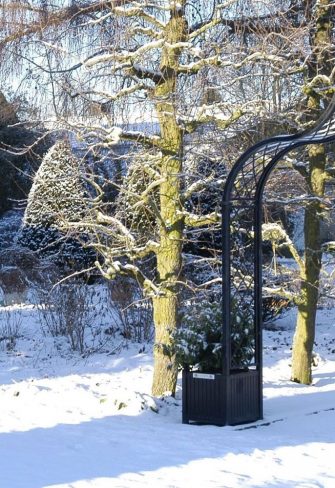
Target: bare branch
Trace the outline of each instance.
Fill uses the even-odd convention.
[[[133,278],[135,278],[142,288],[143,292],[145,296],[160,296],[164,295],[163,291],[155,285],[153,281],[146,277],[140,269],[136,266],[132,264],[128,264],[124,265],[119,261],[113,261],[109,262],[106,259],[106,263],[108,267],[105,271],[97,260],[95,264],[99,270],[103,277],[109,280],[113,280],[117,275],[121,275],[130,276]]]
[[[288,60],[287,56],[283,55],[281,56],[274,54],[270,54],[266,52],[258,51],[245,56],[243,60],[239,62],[232,61],[233,54],[229,58],[229,60],[225,60],[221,59],[220,55],[217,55],[201,59],[192,63],[185,65],[180,64],[178,68],[178,73],[192,74],[196,74],[202,69],[209,66],[226,67],[230,67],[234,69],[239,69],[251,62],[255,63],[264,62],[269,62],[279,66],[283,64],[283,62]],[[239,57],[241,54],[239,52]]]
[[[222,215],[217,212],[213,212],[209,214],[203,215],[198,215],[194,214],[184,211],[180,212],[180,213],[184,218],[184,222],[187,227],[197,228],[201,227],[215,224],[221,222],[221,216]]]
[[[281,225],[274,223],[267,224],[262,224],[262,236],[263,240],[268,240],[272,242],[276,245],[283,241],[281,245],[285,245],[289,250],[292,256],[298,265],[301,273],[302,271],[302,274],[305,268],[305,263],[299,254],[295,246],[285,230]]]
[[[38,19],[27,24],[23,22],[22,26],[18,25],[16,30],[15,27],[12,32],[3,38],[0,42],[0,46],[3,46],[7,44],[35,34],[42,34],[45,29],[52,27],[56,27],[61,25],[65,22],[69,22],[81,16],[89,15],[96,12],[101,12],[103,8],[115,7],[125,3],[124,0],[110,0],[103,3],[99,2],[101,1],[89,2],[79,5],[76,3],[72,3],[70,7],[66,7],[48,15],[44,15],[45,11],[42,9],[35,9],[34,12],[41,14]],[[22,3],[20,2],[18,9],[22,7]],[[6,9],[8,5],[6,5],[0,9]],[[15,4],[13,2],[10,4],[13,8]]]

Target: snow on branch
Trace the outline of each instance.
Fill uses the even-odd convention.
[[[299,302],[299,295],[293,292],[291,292],[287,290],[282,287],[273,288],[265,286],[262,287],[263,292],[272,296],[279,296],[279,297],[287,299],[297,305]]]
[[[72,99],[73,98],[84,95],[92,95],[99,96],[106,99],[111,102],[115,101],[128,96],[138,91],[146,90],[150,89],[146,84],[142,83],[138,83],[128,87],[124,88],[115,93],[109,93],[104,91],[92,90],[81,91],[70,95]]]
[[[134,237],[126,226],[124,226],[122,222],[116,218],[112,216],[108,216],[103,214],[100,212],[98,212],[96,218],[97,223],[99,224],[103,224],[110,225],[113,227],[117,226],[117,228],[130,244],[135,243],[135,239]]]
[[[161,39],[163,34],[160,32],[158,32],[152,28],[148,27],[137,26],[132,29],[132,31],[133,33],[143,35],[149,37],[153,39]]]
[[[153,81],[154,83],[158,83],[162,81],[163,77],[162,73],[159,71],[147,68],[148,67],[144,68],[135,63],[133,63],[129,68],[129,72],[134,75],[138,78],[143,79],[149,79]]]
[[[142,132],[138,131],[121,131],[119,137],[123,140],[127,140],[140,143],[151,147],[163,147],[162,141],[160,137],[161,136],[153,135],[148,135]]]
[[[88,68],[90,68],[98,64],[105,63],[112,61],[118,63],[126,62],[130,63],[134,60],[141,57],[144,54],[153,49],[161,48],[164,44],[164,39],[159,39],[144,44],[134,51],[127,51],[125,50],[118,52],[99,54],[83,61],[83,65]]]
[[[178,212],[178,215],[183,216],[185,225],[188,227],[197,228],[209,225],[212,225],[221,222],[221,214],[217,212],[213,212],[209,214],[201,215],[194,214],[184,210]]]
[[[153,281],[146,277],[140,269],[136,265],[130,264],[123,264],[119,261],[115,260],[106,259],[106,263],[107,269],[105,270],[97,260],[95,264],[96,266],[104,277],[109,280],[113,280],[118,275],[122,275],[129,276],[136,279],[142,288],[145,296],[159,296],[164,295],[162,291],[159,287],[155,285]]]
[[[327,76],[324,74],[317,74],[310,82],[305,85],[304,89],[308,91],[308,90],[313,89],[321,85],[321,89],[324,93],[325,89],[325,86],[330,88],[331,93],[335,90],[334,86],[335,76],[335,67],[334,67],[331,72],[329,76]]]
[[[182,201],[186,201],[189,198],[194,194],[202,190],[203,189],[208,188],[206,187],[216,179],[213,175],[202,179],[200,179],[193,183],[187,188],[185,190],[182,195]]]
[[[93,141],[92,143],[95,147],[108,148],[119,143],[122,141],[130,141],[150,147],[161,147],[162,144],[160,136],[156,135],[145,134],[144,132],[138,131],[128,131],[116,126],[108,127],[87,122],[86,124],[78,122],[67,121],[67,125],[76,132],[80,132],[80,138]]]
[[[163,30],[165,26],[163,22],[162,22],[156,17],[146,12],[144,9],[147,6],[136,2],[130,2],[130,7],[127,6],[123,7],[118,6],[113,8],[112,11],[114,14],[123,17],[133,17],[137,18],[140,17],[161,30]]]
[[[250,107],[248,110],[244,107],[239,108],[234,110],[232,114],[228,114],[221,109],[219,103],[214,105],[203,105],[198,109],[197,113],[194,117],[190,118],[185,118],[179,117],[178,120],[179,124],[183,125],[188,133],[191,133],[195,131],[199,125],[206,123],[214,123],[221,129],[226,129],[229,127],[247,113],[250,112]],[[253,109],[253,113],[255,112]]]
[[[295,197],[289,198],[270,198],[266,199],[266,203],[270,204],[283,205],[290,205],[298,203],[301,204],[301,203],[305,205],[309,203],[316,202],[321,203],[322,207],[330,209],[331,207],[331,201],[328,199],[324,197],[315,196],[306,194],[308,195],[303,195]]]
[[[133,206],[133,208],[136,208],[140,206],[145,205],[148,203],[148,199],[151,192],[162,184],[166,182],[166,178],[161,178],[159,179],[154,181],[150,183],[144,191],[139,195],[139,199]]]
[[[113,14],[112,12],[108,12],[108,13],[99,17],[95,19],[91,19],[88,21],[80,25],[80,27],[89,26],[94,26],[104,22],[110,18],[111,18]]]
[[[304,270],[305,263],[303,259],[302,259],[292,241],[282,226],[276,223],[262,224],[262,236],[263,240],[267,240],[277,245],[281,244],[288,248],[292,256],[298,265],[301,272]]]
[[[197,61],[189,63],[190,64],[179,65],[178,70],[179,73],[192,74],[196,74],[205,67],[209,66],[226,67],[230,67],[234,69],[239,69],[251,62],[270,62],[278,65],[282,65],[283,61],[287,60],[287,56],[280,56],[272,54],[269,54],[265,52],[258,51],[251,54],[245,56],[243,60],[239,62],[235,62],[231,60],[231,55],[229,60],[225,60],[221,59],[220,55],[217,55],[206,58],[203,58]]]

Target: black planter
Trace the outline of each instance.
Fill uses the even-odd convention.
[[[255,421],[262,418],[262,400],[260,372],[257,370],[236,371],[229,375],[217,374],[206,374],[197,372],[183,371],[182,384],[182,407],[183,423],[205,423],[223,426],[226,425],[236,425]]]

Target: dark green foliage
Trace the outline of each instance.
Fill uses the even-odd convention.
[[[80,269],[92,263],[95,257],[94,252],[83,248],[86,242],[85,234],[81,233],[80,241],[74,236],[68,234],[66,225],[70,222],[80,222],[85,216],[89,209],[88,200],[85,187],[82,169],[79,162],[73,155],[69,146],[64,142],[58,142],[46,154],[37,173],[28,199],[28,203],[25,213],[19,239],[20,244],[34,251],[38,251],[41,256],[52,257],[53,261],[76,269]]]
[[[176,359],[179,366],[186,369],[193,368],[203,372],[218,372],[222,371],[222,332],[223,326],[221,302],[211,303],[207,301],[200,301],[189,306],[181,321],[182,327],[177,330],[173,333],[173,337],[174,343],[173,350],[167,352],[171,354],[176,354]],[[249,314],[245,311],[241,311],[233,310],[234,320],[234,324],[231,343],[233,362],[243,367],[247,367],[253,359],[254,355],[254,344],[253,335],[248,322]]]
[[[207,302],[203,304],[194,304],[186,314],[185,312],[182,322],[182,327],[173,333],[174,344],[177,363],[183,368],[196,367],[199,371],[216,372],[222,370],[222,347],[221,343],[222,333],[222,316],[220,304]]]
[[[36,130],[29,130],[18,124],[19,120],[15,112],[15,106],[7,101],[0,91],[0,214],[13,207],[13,201],[26,199],[31,186],[31,175],[37,169],[40,162],[40,155],[47,150],[49,143],[47,138],[43,138],[41,132]],[[41,141],[37,144],[37,142],[41,137]],[[33,146],[33,150],[28,149]]]

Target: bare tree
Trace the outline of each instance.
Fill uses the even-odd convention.
[[[39,104],[43,93],[47,101],[52,100],[53,110],[62,124],[85,140],[91,153],[112,152],[117,144],[125,141],[137,166],[128,171],[127,186],[122,186],[129,205],[129,212],[111,213],[99,180],[90,178],[95,193],[82,222],[63,222],[73,233],[80,228],[91,234],[91,244],[102,256],[97,265],[103,275],[109,280],[120,274],[134,277],[153,302],[155,330],[155,366],[152,392],[156,394],[175,391],[177,372],[174,359],[163,353],[171,340],[171,333],[178,325],[178,302],[181,286],[185,286],[183,275],[183,246],[189,231],[219,224],[220,214],[215,209],[209,213],[190,211],[189,199],[219,180],[215,168],[205,176],[194,174],[185,162],[185,150],[188,141],[206,127],[215,126],[226,135],[226,145],[232,136],[243,132],[261,119],[274,118],[280,123],[292,121],[292,104],[296,105],[310,55],[306,50],[306,14],[313,6],[308,2],[264,2],[231,0],[208,2],[199,9],[196,2],[164,0],[156,1],[87,1],[54,3],[37,1],[7,2],[1,8],[7,15],[1,42],[3,59],[20,59],[21,67],[29,67],[25,83],[37,83]],[[130,217],[142,212],[147,215],[143,226]],[[154,272],[147,272],[142,263],[149,258],[154,262]],[[230,167],[231,152],[226,151],[225,164]],[[144,184],[139,186],[136,176],[139,170]]]
[[[308,165],[298,167],[305,180],[310,194],[316,198],[310,200],[306,206],[304,226],[305,255],[300,264],[300,274],[302,279],[301,294],[298,304],[298,315],[292,354],[292,381],[308,384],[312,382],[311,368],[313,347],[315,335],[315,321],[319,292],[320,272],[322,265],[322,255],[320,235],[320,224],[324,206],[323,199],[325,195],[326,182],[331,176],[328,171],[327,152],[324,146],[316,145],[310,147],[308,151]],[[318,87],[331,91],[334,84],[334,61],[335,57],[334,42],[334,4],[325,0],[317,2],[304,1],[305,6],[306,18],[309,24],[310,44],[311,53],[308,59],[308,81],[305,88],[308,99],[308,107],[312,112],[311,118],[315,118],[314,114],[320,110],[322,101]]]

